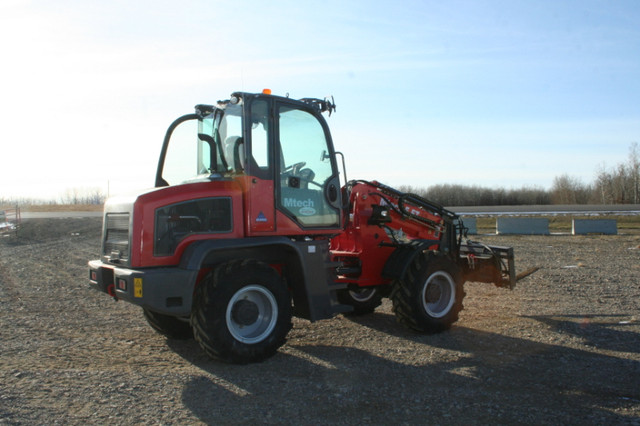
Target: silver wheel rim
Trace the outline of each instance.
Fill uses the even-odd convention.
[[[363,288],[356,290],[349,290],[349,293],[352,299],[356,301],[361,303],[366,302],[374,296],[376,292],[376,288]]]
[[[421,299],[423,307],[428,315],[435,318],[440,318],[446,315],[452,307],[455,301],[455,283],[451,275],[444,271],[437,271],[430,275],[427,279],[422,289]]]
[[[229,331],[234,338],[242,343],[251,344],[259,343],[268,337],[272,332],[276,325],[278,314],[278,307],[275,298],[271,292],[263,286],[257,285],[249,285],[236,292],[228,303],[226,313],[226,323]]]

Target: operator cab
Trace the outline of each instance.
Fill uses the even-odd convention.
[[[266,93],[256,94],[236,92],[228,100],[220,101],[215,105],[197,105],[194,113],[179,118],[168,128],[159,162],[156,178],[156,187],[183,185],[194,183],[210,182],[213,191],[216,182],[233,180],[239,182],[243,188],[244,208],[248,212],[247,233],[252,236],[264,233],[290,234],[292,230],[320,233],[342,229],[340,181],[331,135],[322,113],[336,108],[330,101],[314,99],[295,100]]]

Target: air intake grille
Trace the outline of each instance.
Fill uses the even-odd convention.
[[[125,263],[129,261],[129,213],[107,213],[105,218],[106,224],[104,237],[103,254],[109,261],[117,263]]]

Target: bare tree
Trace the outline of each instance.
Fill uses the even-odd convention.
[[[104,194],[100,188],[76,188],[68,188],[60,198],[61,202],[64,204],[78,205],[79,204],[103,204],[106,198]]]
[[[613,203],[613,199],[612,178],[611,174],[606,170],[606,166],[604,164],[599,167],[596,177],[594,193],[599,203],[604,204],[609,204]]]
[[[631,191],[631,199],[634,204],[638,204],[640,200],[640,156],[638,144],[637,142],[633,142],[630,147],[629,154],[629,161],[628,165],[630,177]]]
[[[640,202],[640,156],[638,144],[636,141],[630,145],[628,163],[620,163],[610,171],[603,165],[598,169],[594,186],[594,198],[604,204],[620,203],[618,204],[631,203],[636,204]]]
[[[562,175],[555,177],[553,183],[551,191],[551,197],[553,204],[578,204],[578,194],[583,184],[578,179],[565,174]]]

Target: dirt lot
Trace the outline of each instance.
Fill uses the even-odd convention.
[[[640,424],[640,235],[596,236],[479,236],[490,244],[515,246],[518,270],[543,267],[511,291],[484,284],[468,283],[464,309],[458,322],[449,332],[428,336],[416,334],[396,324],[388,300],[373,314],[357,318],[340,317],[315,323],[296,319],[287,343],[276,356],[260,364],[240,366],[222,364],[208,360],[193,341],[169,341],[152,331],[138,308],[89,289],[86,262],[99,254],[100,218],[82,219],[37,219],[26,221],[19,240],[0,239],[0,424],[133,424],[257,424]]]

